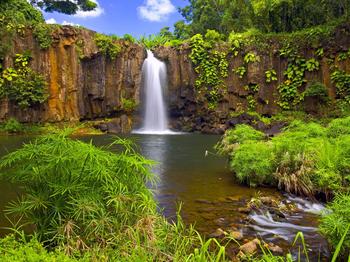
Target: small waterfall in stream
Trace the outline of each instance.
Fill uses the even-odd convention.
[[[155,58],[153,53],[149,50],[147,50],[147,57],[144,62],[142,69],[143,79],[143,89],[145,94],[144,119],[143,125],[141,129],[134,131],[134,133],[155,134],[163,134],[172,133],[168,128],[168,122],[166,109],[166,105],[164,99],[164,91],[166,84],[166,67],[165,63]]]

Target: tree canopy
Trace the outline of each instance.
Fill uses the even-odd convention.
[[[31,5],[37,6],[46,12],[53,12],[55,11],[71,15],[71,14],[75,14],[78,10],[86,11],[90,11],[96,8],[97,4],[94,2],[90,0],[30,0]]]
[[[350,0],[189,0],[189,5],[179,9],[185,20],[175,24],[175,34],[178,35],[188,34],[193,35],[197,33],[205,34],[208,29],[212,29],[224,34],[228,34],[233,31],[236,32],[242,32],[254,27],[264,32],[290,32],[317,25],[323,24],[340,17],[344,16],[348,16],[350,8]]]

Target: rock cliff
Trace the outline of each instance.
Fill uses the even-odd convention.
[[[13,116],[23,122],[46,122],[77,121],[110,118],[115,119],[104,127],[126,133],[139,118],[132,117],[139,114],[139,110],[132,112],[123,108],[122,99],[133,100],[140,109],[141,84],[142,80],[141,69],[146,53],[142,46],[121,40],[122,52],[113,60],[100,53],[94,41],[94,32],[69,26],[57,27],[54,33],[54,42],[50,48],[42,50],[30,30],[24,36],[15,38],[12,50],[5,59],[4,66],[11,66],[14,54],[30,50],[33,58],[31,62],[32,68],[46,76],[49,99],[45,104],[25,110],[19,108],[4,99],[0,106],[0,121]],[[220,100],[215,110],[209,110],[204,94],[198,94],[194,86],[197,75],[189,57],[190,49],[185,43],[181,48],[167,47],[160,47],[154,50],[157,57],[166,62],[168,75],[168,86],[166,94],[172,128],[179,130],[192,131],[198,131],[206,133],[221,133],[234,122],[230,121],[235,113],[246,110],[249,102],[247,98],[248,94],[245,85],[259,85],[260,89],[254,96],[257,112],[264,115],[272,115],[281,110],[277,104],[278,96],[277,86],[282,83],[287,65],[287,59],[280,57],[278,48],[275,43],[269,43],[270,49],[261,50],[252,48],[248,51],[260,56],[260,63],[248,63],[246,75],[242,78],[232,71],[243,64],[243,57],[228,55],[228,76],[225,80],[227,91]],[[335,98],[335,88],[330,78],[331,70],[328,58],[335,57],[337,53],[348,50],[350,46],[350,25],[345,25],[334,32],[331,42],[322,43],[328,55],[319,59],[320,69],[314,72],[306,72],[305,77],[308,83],[315,81],[324,83],[331,98]],[[276,70],[278,81],[270,83],[266,82],[265,72],[272,68]],[[306,99],[304,103],[304,109],[311,112],[315,111],[317,107],[314,100]],[[340,69],[350,72],[349,58],[336,64]],[[303,52],[306,59],[314,56],[315,48],[306,48]]]

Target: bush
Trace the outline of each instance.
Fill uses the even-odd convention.
[[[129,112],[133,111],[136,107],[136,102],[132,99],[128,99],[122,98],[122,106],[124,110]]]
[[[327,102],[329,99],[328,92],[326,86],[323,84],[318,82],[314,82],[316,83],[313,83],[305,90],[304,95],[306,97],[313,97],[318,99],[322,102]]]
[[[45,102],[48,96],[47,95],[45,87],[46,87],[46,83],[44,77],[40,74],[32,70],[29,65],[31,57],[30,54],[25,52],[24,54],[16,54],[14,64],[14,68],[7,68],[1,72],[0,79],[0,97],[7,97],[11,101],[15,103],[22,108],[27,108]]]
[[[226,131],[226,132],[220,141],[215,145],[215,149],[221,154],[226,155],[231,155],[234,151],[238,144],[242,144],[249,141],[260,141],[264,139],[265,138],[265,134],[259,131],[248,125],[243,124],[241,125],[237,125],[234,129],[230,129]]]
[[[118,40],[113,39],[113,38],[106,35],[101,34],[97,33],[94,39],[97,46],[101,52],[112,60],[116,58],[120,52],[121,52],[122,48],[119,43],[115,42]]]
[[[83,243],[87,247],[108,245],[109,239],[115,238],[115,232],[122,231],[124,227],[135,225],[142,217],[154,215],[156,211],[156,204],[144,183],[154,179],[149,170],[150,162],[135,152],[127,140],[118,140],[112,143],[123,147],[119,154],[114,154],[85,143],[67,138],[65,134],[59,134],[42,137],[18,150],[5,156],[0,163],[0,170],[7,172],[1,175],[15,183],[23,185],[23,196],[8,206],[8,213],[23,216],[23,223],[29,223],[35,226],[40,241],[49,241],[53,244],[62,245],[72,249],[79,243]]]
[[[346,232],[346,230],[350,224],[350,194],[338,194],[331,203],[327,205],[327,209],[323,215],[321,219],[319,227],[320,231],[328,240],[333,248],[335,249],[339,241]],[[343,254],[348,254],[350,250],[350,231],[348,231],[345,237],[341,250]]]
[[[244,144],[240,145],[231,158],[230,165],[236,176],[242,183],[246,183],[251,186],[255,186],[263,184],[272,184],[274,180],[272,174],[274,170],[273,161],[273,154],[272,149],[270,144],[262,142],[247,142]]]
[[[23,125],[14,118],[10,118],[10,119],[6,121],[4,126],[4,130],[9,133],[18,133],[23,131],[24,129]]]

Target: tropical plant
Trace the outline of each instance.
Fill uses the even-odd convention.
[[[95,42],[97,46],[101,52],[112,60],[116,58],[121,51],[122,47],[121,46],[117,41],[117,40],[112,37],[105,35],[97,33],[94,38]]]
[[[343,242],[341,247],[338,251],[342,254],[348,256],[350,249],[350,234],[349,230],[350,222],[350,196],[347,192],[347,194],[337,194],[334,199],[331,203],[327,205],[327,208],[322,217],[319,228],[321,233],[326,236],[330,243],[334,250],[339,242],[339,240],[344,236]]]
[[[9,118],[4,124],[3,128],[6,132],[11,133],[18,133],[23,131],[24,129],[23,125],[14,118]]]
[[[91,143],[89,144],[67,138],[68,131],[64,133],[42,137],[18,150],[5,156],[0,163],[0,168],[3,172],[1,177],[6,178],[15,183],[23,185],[23,194],[19,199],[8,206],[7,212],[23,219],[21,222],[35,225],[37,235],[41,241],[55,245],[63,245],[67,251],[96,246],[108,246],[111,241],[116,238],[116,233],[124,230],[129,226],[133,226],[141,219],[155,214],[155,203],[150,192],[146,187],[146,182],[154,180],[149,168],[152,162],[145,159],[134,151],[130,141],[118,139],[109,146],[122,146],[121,152],[116,154],[94,147]]]

